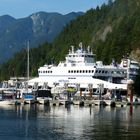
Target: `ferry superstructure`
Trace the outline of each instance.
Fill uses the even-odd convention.
[[[61,84],[79,84],[81,88],[85,88],[91,84],[93,88],[97,88],[99,84],[103,84],[105,89],[121,89],[126,90],[127,88],[127,81],[128,75],[133,74],[137,74],[137,71],[139,67],[137,62],[133,63],[133,66],[129,65],[132,63],[127,59],[123,59],[120,65],[117,64],[113,62],[112,64],[108,65],[104,65],[102,61],[95,61],[95,55],[91,50],[89,46],[85,51],[83,48],[82,43],[79,44],[79,49],[75,50],[74,51],[74,46],[71,46],[71,49],[65,58],[65,61],[61,61],[57,66],[55,65],[45,65],[41,67],[38,70],[38,75],[40,76],[29,81],[29,84],[32,84],[36,82],[40,85],[43,85],[44,83],[48,83],[48,86],[52,87],[53,85],[58,83]]]

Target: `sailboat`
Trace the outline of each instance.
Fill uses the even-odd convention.
[[[29,77],[29,42],[28,40],[27,49],[27,80],[24,84],[23,89],[21,91],[22,97],[24,101],[24,103],[31,104],[35,102],[35,96],[33,92],[32,93],[32,89],[30,89],[28,85]]]

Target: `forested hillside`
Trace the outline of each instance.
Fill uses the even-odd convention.
[[[50,44],[46,43],[37,48],[30,50],[30,74],[33,76],[37,76],[37,68],[42,65],[46,63],[50,63],[54,62],[57,63],[61,60],[63,60],[71,45],[78,46],[79,42],[83,42],[84,46],[90,45],[96,55],[96,60],[102,60],[106,63],[111,63],[113,57],[119,62],[123,55],[128,53],[132,55],[130,56],[140,61],[140,50],[139,52],[140,46],[140,0],[117,0],[113,2],[109,0],[108,4],[104,4],[100,7],[93,9],[88,10],[85,14],[79,17],[75,20],[70,22],[63,30],[55,40],[54,42]],[[1,79],[7,79],[11,76],[26,76],[26,50],[22,50],[21,52],[15,55],[13,59],[10,60],[5,64],[1,67]]]
[[[81,41],[86,45],[90,45],[94,50],[97,55],[97,59],[100,59],[106,62],[106,63],[110,63],[111,59],[115,58],[119,61],[124,54],[129,53],[133,50],[135,50],[140,47],[140,1],[138,0],[117,0],[113,3],[109,2],[109,5],[104,5],[103,4],[101,8],[97,7],[94,11],[94,9],[89,10],[83,17],[78,18],[76,22],[75,21],[65,28],[65,29],[59,36],[54,43],[54,45],[60,48],[61,47],[66,49],[67,43],[68,45],[72,44],[76,45],[77,44]],[[63,50],[61,55],[63,55]]]

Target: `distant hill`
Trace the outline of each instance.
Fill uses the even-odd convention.
[[[119,63],[124,54],[125,55],[129,53],[134,58],[140,62],[140,0],[109,0],[109,4],[104,4],[100,7],[93,9],[88,10],[84,15],[77,17],[77,19],[72,21],[67,25],[65,27],[61,32],[55,39],[51,44],[46,43],[40,46],[39,48],[35,48],[31,50],[30,63],[30,73],[33,77],[37,75],[37,68],[42,65],[46,63],[48,64],[52,62],[52,59],[56,64],[61,60],[63,60],[71,45],[78,46],[79,42],[83,42],[83,48],[89,44],[96,55],[96,60],[101,60],[105,63],[110,64],[112,60],[112,58],[116,59]],[[26,76],[26,72],[25,59],[23,61],[23,57],[25,57],[26,52],[23,51],[17,54],[4,65],[2,66],[1,71],[1,75],[3,79],[9,78],[9,76]]]
[[[64,15],[57,13],[53,13],[40,12],[32,14],[28,17],[19,19],[16,19],[8,15],[0,16],[0,63],[4,62],[8,59],[12,57],[14,53],[21,50],[21,49],[26,47],[26,44],[29,39],[31,47],[36,47],[40,44],[41,44],[45,42],[52,42],[57,35],[62,31],[63,27],[67,25],[70,21],[75,19],[79,16],[83,14],[84,13],[79,12],[75,13],[74,12]]]

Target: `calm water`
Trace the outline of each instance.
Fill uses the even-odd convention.
[[[136,107],[133,107],[133,111],[131,115],[130,107],[122,108],[98,107],[84,107],[80,108],[79,106],[72,106],[66,107],[62,106],[58,107],[49,107],[42,105],[26,105],[22,106],[0,106],[0,140],[40,140],[98,140],[134,140],[140,138],[140,106]]]

